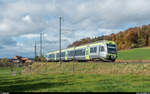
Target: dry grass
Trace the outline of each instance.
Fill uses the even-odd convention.
[[[117,60],[114,62],[121,63],[150,63],[150,60]]]
[[[41,74],[58,73],[82,73],[87,74],[85,73],[100,74],[139,74],[150,75],[150,63],[132,63],[134,64],[121,63],[115,64],[117,63],[88,63],[84,62],[80,63],[73,62],[69,63],[68,62],[60,64],[58,63],[35,63],[31,66],[25,67],[23,71],[21,72],[24,74]]]

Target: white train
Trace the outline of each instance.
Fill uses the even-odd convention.
[[[102,40],[104,41],[99,41],[92,43],[87,44],[75,47],[68,48],[61,50],[61,60],[65,61],[69,61],[76,60],[81,61],[96,60],[111,61],[115,61],[117,57],[117,47],[115,42],[114,41]],[[59,55],[60,57],[59,51],[58,49],[58,51],[50,52],[46,54],[46,60],[49,61],[59,61]]]

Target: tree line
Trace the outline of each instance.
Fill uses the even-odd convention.
[[[89,38],[89,37],[81,39],[82,40],[78,40],[74,42],[70,45],[69,44],[68,49],[69,47],[78,46],[80,45],[89,43],[98,41],[103,40],[111,40],[116,42],[118,50],[128,49],[137,48],[141,47],[150,46],[150,24],[148,25],[144,25],[140,27],[138,27],[130,28],[124,31],[121,31],[115,34],[113,33],[109,35],[96,37],[94,38]]]

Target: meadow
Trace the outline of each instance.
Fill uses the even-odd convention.
[[[61,64],[55,63],[35,63],[31,66],[26,67],[22,68],[14,68],[17,73],[17,75],[16,76],[12,76],[9,68],[0,68],[0,92],[150,92],[150,87],[149,89],[150,83],[150,77],[149,72],[150,68],[150,64],[119,64],[109,63],[111,64],[105,63],[86,63],[82,62],[84,63],[64,63],[60,65]]]
[[[117,60],[150,60],[150,47],[146,47],[142,48],[137,48],[126,50],[118,51],[118,56]]]
[[[126,62],[125,60],[136,60],[140,62],[136,63],[122,63],[104,62],[106,63],[94,62],[64,62],[61,64],[54,62],[36,62],[31,65],[22,67],[15,67],[14,69],[16,73],[16,76],[13,76],[11,72],[9,67],[7,68],[0,68],[0,92],[150,92],[150,63],[143,63],[139,61],[144,60],[150,60],[150,48],[135,48],[135,49],[120,51],[118,53],[118,59],[116,60],[122,60]]]

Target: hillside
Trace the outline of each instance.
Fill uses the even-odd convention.
[[[118,58],[116,59],[121,60],[150,60],[150,47],[145,47],[143,48],[137,48],[126,50],[118,51]]]
[[[148,25],[144,25],[140,27],[138,27],[130,28],[124,31],[120,31],[119,33],[115,34],[113,33],[109,35],[105,36],[101,36],[93,38],[94,39],[88,38],[84,38],[80,40],[74,42],[70,45],[68,47],[78,46],[84,44],[97,41],[102,40],[112,40],[116,42],[117,44],[118,50],[127,49],[138,48],[148,46],[150,46],[150,24]]]

